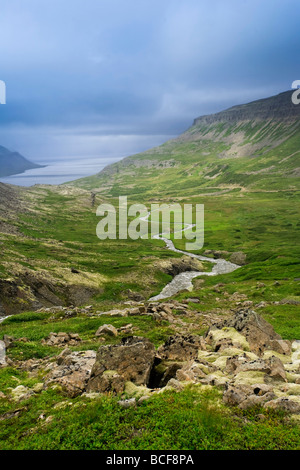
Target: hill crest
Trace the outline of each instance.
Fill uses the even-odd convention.
[[[87,189],[96,189],[109,196],[137,194],[151,197],[155,194],[181,197],[196,195],[200,189],[209,191],[213,188],[239,187],[243,190],[296,190],[299,186],[300,168],[299,164],[300,140],[300,106],[292,103],[292,90],[272,97],[233,107],[219,113],[196,118],[193,125],[182,134],[160,146],[126,158],[105,168],[95,176],[75,181],[71,184]]]
[[[5,177],[25,172],[27,170],[44,167],[44,166],[32,162],[28,160],[19,153],[17,152],[11,151],[4,147],[0,145],[0,177]]]
[[[244,104],[234,106],[214,114],[206,115],[201,116],[195,119],[193,125],[196,125],[202,123],[209,124],[215,122],[227,122],[249,120],[280,120],[278,121],[287,120],[296,120],[300,118],[300,106],[293,104],[292,99],[293,89],[292,91],[288,91],[266,98],[257,100]]]

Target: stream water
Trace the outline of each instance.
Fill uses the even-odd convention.
[[[224,274],[232,272],[239,268],[240,266],[232,263],[223,259],[216,259],[203,256],[177,249],[171,239],[162,236],[166,234],[159,234],[152,237],[154,238],[163,240],[169,250],[189,256],[189,257],[198,259],[198,260],[210,262],[214,265],[211,272],[187,271],[183,272],[175,276],[170,283],[167,284],[159,294],[149,299],[151,301],[155,301],[165,299],[172,296],[181,291],[186,289],[191,291],[193,288],[192,280],[197,277],[205,275],[206,276],[214,276],[220,274]],[[187,226],[180,230],[173,233],[176,233],[185,231],[194,227],[196,225],[187,224],[183,224]],[[141,220],[148,220],[152,212],[148,212],[146,216],[141,218]]]
[[[192,258],[195,258],[201,261],[206,261],[214,264],[211,272],[189,271],[183,272],[175,276],[170,283],[167,284],[159,294],[149,299],[151,301],[161,300],[170,297],[183,290],[192,290],[193,288],[192,280],[197,277],[202,276],[214,276],[220,274],[224,274],[232,272],[240,267],[237,265],[223,259],[215,259],[177,249],[171,240],[163,236],[164,234],[153,235],[153,238],[163,240],[169,250],[186,255]],[[183,224],[187,226],[173,233],[183,232],[192,228],[196,225],[188,224]],[[149,219],[151,212],[148,212],[146,216],[140,217],[140,219],[145,221]],[[2,323],[8,316],[0,318],[0,323]]]

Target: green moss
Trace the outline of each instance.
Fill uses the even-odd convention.
[[[18,416],[7,421],[0,421],[0,449],[5,450],[13,449],[56,450],[192,450],[244,450],[299,449],[299,428],[286,420],[282,413],[264,410],[265,421],[259,421],[260,408],[245,412],[237,409],[235,416],[219,402],[219,393],[209,388],[198,387],[192,388],[188,387],[179,393],[169,391],[152,397],[135,408],[123,409],[117,403],[118,398],[104,396],[93,399],[85,398],[69,399],[67,406],[62,404],[64,400],[60,393],[54,390],[43,392],[27,400]],[[50,421],[38,420],[42,411],[46,418],[53,417]],[[10,405],[10,410],[16,409],[18,405]],[[1,413],[9,410],[2,406]]]

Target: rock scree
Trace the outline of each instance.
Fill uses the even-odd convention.
[[[274,331],[273,327],[252,309],[238,309],[230,319],[220,321],[212,325],[204,336],[179,333],[171,336],[157,350],[149,339],[139,336],[123,337],[120,343],[100,346],[98,351],[73,351],[69,349],[70,337],[50,334],[50,342],[61,340],[65,347],[55,360],[47,358],[18,361],[17,367],[39,377],[41,371],[45,372],[40,388],[45,389],[54,385],[60,386],[63,392],[71,398],[84,394],[93,398],[105,393],[121,395],[120,406],[126,406],[129,399],[131,407],[155,394],[171,389],[179,392],[189,385],[200,387],[215,387],[220,390],[225,404],[245,409],[258,405],[267,408],[279,409],[292,413],[300,414],[300,341],[291,342],[284,340]],[[38,390],[24,389],[11,390],[11,400],[21,401]],[[7,356],[0,366],[12,365],[12,361]],[[165,307],[171,316],[172,303]],[[11,341],[6,337],[6,344],[9,352]]]

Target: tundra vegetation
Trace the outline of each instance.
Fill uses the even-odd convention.
[[[209,331],[241,309],[250,309],[267,321],[284,340],[300,340],[299,305],[300,300],[299,239],[299,117],[286,111],[286,95],[234,109],[229,120],[227,114],[199,118],[186,133],[160,147],[111,165],[98,175],[59,186],[36,186],[26,189],[0,185],[1,206],[0,211],[0,310],[2,316],[10,316],[0,324],[0,339],[6,344],[7,362],[0,370],[0,449],[156,449],[160,450],[203,449],[300,449],[299,413],[279,407],[265,407],[263,401],[246,407],[224,401],[224,382],[202,383],[204,379],[192,380],[181,389],[163,386],[152,389],[167,388],[161,393],[153,393],[144,400],[128,387],[116,392],[71,394],[60,384],[45,385],[50,366],[67,360],[61,355],[65,347],[74,359],[79,352],[94,355],[100,348],[118,345],[129,336],[149,339],[157,351],[174,335],[189,335],[206,338]],[[171,310],[162,314],[159,305],[149,306],[148,298],[158,294],[174,275],[186,270],[210,271],[212,267],[207,261],[199,262],[167,249],[163,241],[151,239],[99,240],[96,235],[96,208],[104,202],[118,206],[118,197],[127,195],[129,204],[142,203],[148,207],[154,203],[205,204],[205,237],[203,249],[195,253],[241,262],[240,268],[229,274],[194,278],[192,292],[180,292],[170,300]],[[275,355],[285,367],[277,389],[286,396],[300,397],[297,371],[288,370],[286,356],[278,351]],[[208,354],[215,354],[227,345],[207,345]],[[186,241],[172,238],[176,248],[184,250]],[[270,361],[268,356],[254,360]],[[172,379],[177,380],[174,365]],[[259,108],[265,112],[262,118],[258,112]],[[236,348],[235,338],[229,348]],[[104,333],[95,335],[102,326]],[[220,365],[223,359],[213,358]]]

